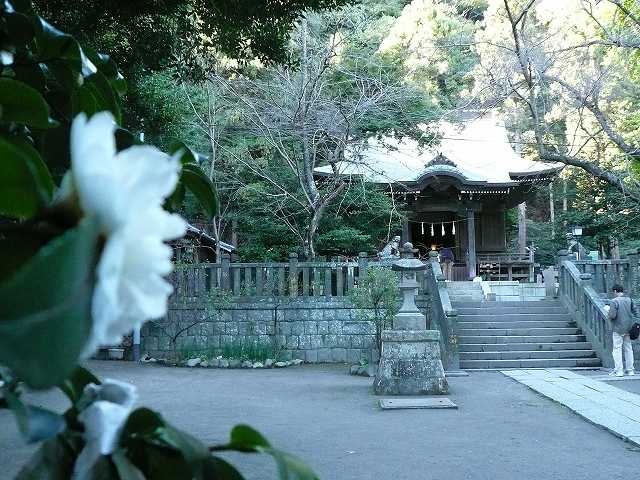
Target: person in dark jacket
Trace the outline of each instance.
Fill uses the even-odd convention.
[[[634,358],[629,331],[635,322],[635,318],[637,314],[635,306],[631,298],[624,296],[624,290],[622,286],[618,285],[613,285],[613,291],[616,297],[609,303],[608,316],[611,322],[613,333],[613,351],[614,369],[611,374],[621,378],[625,373],[628,375],[634,375]],[[623,371],[623,349],[624,351],[624,374]]]

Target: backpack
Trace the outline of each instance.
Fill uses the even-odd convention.
[[[631,340],[635,340],[639,338],[640,334],[640,324],[636,321],[632,326],[628,332]],[[632,298],[631,303],[631,309],[634,313],[636,308],[635,304]],[[637,321],[637,316],[636,319]]]
[[[640,335],[640,323],[634,323],[630,330],[629,331],[629,335],[631,340],[637,340]]]

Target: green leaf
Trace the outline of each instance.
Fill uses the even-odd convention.
[[[134,135],[128,130],[120,127],[116,128],[114,135],[116,142],[116,147],[117,151],[123,150],[135,145],[139,145],[142,144],[135,135]]]
[[[33,174],[39,195],[45,204],[50,202],[53,196],[55,185],[50,172],[47,166],[44,162],[39,153],[32,145],[23,138],[19,137],[5,137],[3,138],[12,143],[20,149],[29,158],[29,168]]]
[[[199,166],[189,163],[183,165],[182,169],[180,182],[183,183],[187,190],[194,194],[200,205],[205,215],[210,219],[214,217],[218,214],[219,204],[216,189],[211,181]]]
[[[7,402],[9,407],[13,412],[20,431],[28,444],[42,441],[55,436],[63,431],[65,427],[65,422],[63,417],[56,413],[40,407],[25,404],[21,400],[15,393],[5,388],[2,393]]]
[[[197,162],[197,154],[183,142],[175,142],[168,151],[172,155],[178,154],[182,165],[182,170],[180,180],[174,192],[169,198],[167,202],[167,207],[174,212],[180,208],[184,200],[185,190],[189,190],[196,198],[201,207],[204,214],[209,218],[213,218],[218,214],[219,204],[217,193],[215,187],[210,179],[200,167]]]
[[[172,144],[169,150],[169,154],[173,156],[178,153],[180,156],[181,165],[190,164],[188,163],[198,165],[197,156],[195,152],[182,141],[179,141]]]
[[[145,480],[145,477],[141,471],[127,458],[122,450],[118,450],[112,454],[112,459],[115,466],[117,470],[120,480]]]
[[[27,16],[16,12],[5,14],[6,23],[8,34],[12,44],[21,46],[25,45],[32,40],[35,34],[35,31],[32,24]]]
[[[52,60],[47,63],[47,68],[59,83],[64,90],[71,92],[83,85],[84,79],[79,71],[69,65],[69,63],[63,60]]]
[[[102,53],[99,53],[92,49],[86,46],[82,49],[86,55],[97,68],[107,79],[116,93],[121,96],[125,94],[127,90],[127,85],[125,80],[118,70],[117,65],[110,56]]]
[[[75,71],[82,72],[82,56],[81,49],[77,41],[70,35],[62,32],[57,29],[40,17],[38,17],[38,21],[36,32],[37,52],[39,61],[47,63],[53,60],[63,60]]]
[[[98,108],[99,101],[95,95],[95,86],[85,83],[82,86],[74,91],[71,96],[72,102],[73,116],[83,112],[89,117],[101,110]]]
[[[54,127],[58,124],[50,116],[49,106],[43,97],[37,90],[22,82],[8,78],[0,78],[0,123],[6,123],[13,122],[43,129]]]
[[[226,461],[218,457],[210,456],[205,463],[204,479],[244,480],[244,478],[238,470]]]
[[[183,183],[179,182],[174,191],[167,199],[164,206],[165,209],[172,212],[177,212],[182,207],[186,194],[186,190]]]
[[[256,452],[268,454],[275,460],[281,480],[317,480],[318,478],[316,474],[300,460],[294,456],[273,448],[269,443],[261,434],[251,427],[247,425],[238,425],[233,428],[231,434],[230,442],[225,445],[212,447],[211,450],[216,451],[231,450],[248,453]]]
[[[255,449],[257,451],[258,448],[263,447],[267,448],[271,446],[268,441],[257,431],[250,426],[241,424],[234,427],[231,432],[231,443],[234,444],[241,445],[245,448]]]
[[[15,74],[15,80],[23,82],[41,92],[44,92],[46,80],[44,73],[40,64],[31,64],[15,65],[15,64],[11,67]]]
[[[111,85],[102,73],[97,72],[87,77],[85,81],[93,87],[93,93],[97,100],[97,105],[98,111],[108,110],[113,114],[117,124],[121,124],[121,112],[119,100]]]
[[[128,457],[148,478],[173,479],[180,479],[205,478],[204,474],[210,454],[206,446],[194,437],[167,424],[159,414],[146,408],[140,408],[131,413],[123,430],[121,443],[128,453]]]
[[[80,400],[86,386],[93,383],[97,385],[101,384],[100,380],[89,371],[83,367],[78,366],[74,370],[72,374],[59,385],[60,388],[74,405]]]
[[[35,149],[26,143],[12,138],[10,142],[8,137],[0,136],[0,181],[0,214],[17,218],[28,218],[32,216],[44,205],[50,200],[53,188],[53,182],[47,168]]]
[[[266,448],[261,450],[273,457],[277,466],[280,480],[318,480],[319,478],[314,472],[299,459],[292,455],[272,448]]]
[[[16,477],[16,480],[67,480],[72,478],[73,467],[77,454],[65,440],[63,436],[59,435],[57,437],[46,440],[24,466]]]
[[[16,376],[34,388],[48,388],[59,384],[70,375],[74,368],[91,330],[90,308],[97,257],[99,231],[96,222],[86,218],[75,228],[56,238],[40,249],[36,255],[0,286],[0,303],[3,307],[0,317],[0,362],[10,367]]]

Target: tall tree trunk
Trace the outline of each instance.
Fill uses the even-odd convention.
[[[231,241],[232,245],[236,248],[238,247],[238,222],[237,218],[233,218],[232,221],[232,226]]]
[[[552,237],[555,237],[555,210],[554,189],[554,185],[552,181],[549,185],[549,201],[550,215],[551,231]]]
[[[526,253],[527,238],[526,215],[526,201],[518,205],[518,252],[523,254]]]
[[[307,256],[311,259],[315,259],[316,254],[315,247],[315,237],[318,228],[321,215],[317,209],[313,214],[309,221],[306,239],[306,252]]]

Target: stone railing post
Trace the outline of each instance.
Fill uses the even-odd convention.
[[[557,256],[557,262],[558,270],[564,261],[568,260],[569,257],[568,250],[564,249],[558,251]]]
[[[580,273],[580,286],[582,287],[582,291],[580,292],[579,305],[579,309],[584,319],[586,320],[586,312],[587,308],[586,303],[584,291],[585,288],[593,286],[593,277],[591,273]]]
[[[637,297],[640,293],[640,285],[639,270],[640,254],[640,250],[636,250],[636,251],[628,254],[629,265],[628,270],[628,290],[629,296],[633,297]]]
[[[563,262],[568,260],[569,256],[567,251],[569,250],[563,249],[558,251],[556,261],[556,265],[558,273],[558,281],[559,285],[558,294],[561,295],[566,292],[567,285],[564,285],[563,278],[566,273],[563,268]]]
[[[230,290],[230,255],[227,253],[221,253],[221,288],[224,290]]]
[[[368,266],[368,256],[366,252],[359,252],[358,257],[358,281],[360,281],[366,278]]]
[[[289,254],[289,291],[290,297],[298,297],[298,254],[293,252]]]

